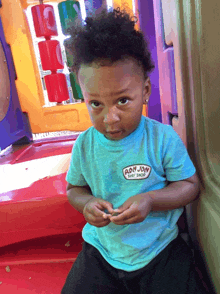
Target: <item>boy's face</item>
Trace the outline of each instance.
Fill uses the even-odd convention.
[[[78,78],[89,114],[94,127],[107,138],[111,140],[119,140],[126,137],[136,129],[141,119],[143,106],[149,98],[151,91],[151,86],[149,77],[145,80],[142,68],[137,63],[135,60],[129,58],[125,60],[121,60],[113,64],[107,62],[101,66],[99,64],[95,63],[89,66],[83,65],[80,68],[78,74]]]

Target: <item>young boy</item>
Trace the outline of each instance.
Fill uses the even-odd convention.
[[[181,140],[172,127],[142,116],[143,104],[147,104],[151,93],[151,83],[148,75],[154,67],[142,33],[134,29],[135,23],[126,12],[118,9],[111,12],[103,12],[93,17],[87,17],[85,27],[77,28],[72,35],[72,52],[74,60],[74,70],[77,75],[93,126],[79,136],[73,148],[71,162],[67,177],[67,193],[70,204],[84,215],[87,222],[82,232],[84,244],[66,280],[62,293],[87,294],[96,294],[131,293],[135,294],[158,293],[170,294],[175,293],[205,293],[200,290],[196,278],[190,249],[178,235],[177,221],[183,211],[184,206],[196,199],[199,191],[199,184],[195,169]]]

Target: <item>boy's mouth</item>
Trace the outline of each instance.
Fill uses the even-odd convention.
[[[116,130],[114,131],[108,131],[107,133],[113,134],[116,133],[121,132],[121,130]]]
[[[120,131],[113,131],[107,132],[107,136],[111,138],[118,138],[122,135],[122,131],[118,130]]]

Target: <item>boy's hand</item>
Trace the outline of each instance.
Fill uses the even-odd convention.
[[[102,227],[107,225],[111,222],[110,221],[108,216],[110,216],[104,212],[107,209],[111,215],[114,212],[112,206],[112,204],[107,201],[104,200],[99,198],[92,198],[92,199],[88,201],[84,207],[83,212],[83,214],[87,222],[97,227]]]
[[[114,209],[114,213],[120,213],[116,216],[111,216],[109,217],[110,221],[118,225],[132,224],[141,222],[146,218],[150,211],[151,211],[153,202],[152,198],[148,195],[146,193],[143,197],[143,194],[139,194],[129,198],[120,208],[116,209]]]

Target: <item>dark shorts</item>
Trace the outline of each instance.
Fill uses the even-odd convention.
[[[177,237],[145,267],[133,272],[128,272],[114,268],[105,260],[96,248],[85,242],[84,241],[83,248],[70,271],[65,284],[62,290],[61,294],[134,294],[202,294],[207,292],[203,287],[196,274],[191,250],[181,237]]]

